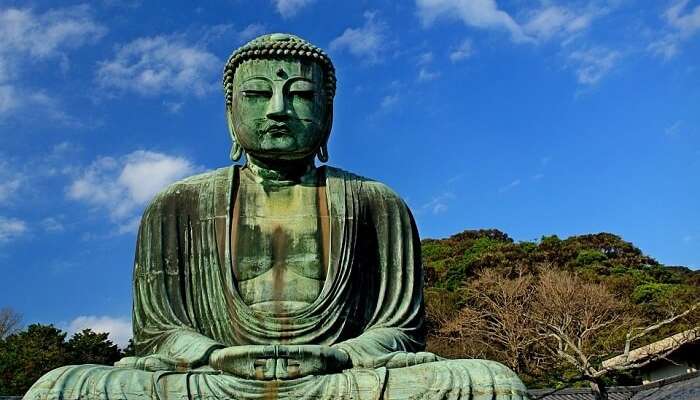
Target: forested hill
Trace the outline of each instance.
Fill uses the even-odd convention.
[[[540,241],[532,242],[528,241],[516,242],[505,233],[495,229],[485,230],[468,230],[444,239],[426,239],[422,241],[422,254],[426,277],[426,286],[453,289],[487,269],[495,269],[508,273],[533,273],[542,268],[554,268],[573,272],[587,281],[604,283],[617,294],[628,296],[636,303],[647,303],[674,296],[689,290],[694,292],[700,285],[700,272],[681,266],[665,266],[619,236],[609,233],[588,234],[561,239],[555,235],[542,237]]]
[[[577,376],[577,366],[561,358],[556,349],[556,340],[575,340],[593,364],[620,353],[624,347],[625,334],[634,327],[645,327],[675,316],[693,307],[700,297],[700,272],[685,267],[664,265],[620,237],[609,233],[588,234],[561,239],[556,236],[545,236],[537,241],[516,242],[504,232],[492,230],[467,230],[445,239],[426,239],[422,241],[422,254],[425,273],[425,290],[428,336],[428,349],[452,357],[492,358],[505,363],[522,375],[530,386],[551,385]],[[698,313],[694,312],[654,330],[631,346],[638,346],[698,325]],[[561,334],[571,336],[558,338],[546,329],[556,324],[556,317],[562,321]],[[599,320],[602,315],[611,322]]]

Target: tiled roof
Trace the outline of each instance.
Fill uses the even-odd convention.
[[[608,388],[608,396],[610,400],[700,400],[700,372],[694,372],[692,373],[662,380],[639,386],[620,386]],[[577,388],[575,389],[565,389],[558,391],[551,389],[544,389],[530,390],[529,395],[532,400],[596,400],[590,388]]]
[[[602,366],[606,368],[613,367],[627,363],[642,361],[651,357],[658,357],[658,356],[678,348],[682,345],[700,340],[700,326],[674,335],[631,351],[626,355],[620,355],[607,360],[603,361]]]

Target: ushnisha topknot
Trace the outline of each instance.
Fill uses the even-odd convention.
[[[307,58],[316,62],[324,69],[325,81],[324,88],[327,94],[328,101],[332,102],[336,88],[336,82],[335,69],[328,55],[322,50],[303,39],[290,34],[278,33],[261,35],[235,50],[229,58],[224,68],[223,77],[223,87],[225,95],[226,107],[231,107],[233,98],[233,79],[236,69],[245,61],[255,59],[278,58]]]

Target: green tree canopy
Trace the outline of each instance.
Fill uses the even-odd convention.
[[[11,395],[22,396],[36,380],[51,370],[65,365],[76,364],[98,364],[111,365],[123,356],[122,351],[108,339],[108,333],[96,333],[89,329],[75,333],[70,339],[66,341],[67,333],[51,325],[33,324],[20,331],[10,335],[0,342],[0,395]]]

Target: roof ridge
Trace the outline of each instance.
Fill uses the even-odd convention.
[[[628,393],[633,394],[650,389],[658,388],[666,385],[691,379],[700,376],[700,370],[672,377],[641,385],[625,386],[613,386],[607,387],[607,393]],[[544,388],[542,389],[532,389],[528,390],[528,394],[541,396],[546,395],[585,394],[593,393],[591,388],[568,388],[558,389]]]

